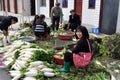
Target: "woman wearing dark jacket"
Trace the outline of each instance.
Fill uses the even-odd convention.
[[[70,70],[70,63],[73,63],[73,54],[78,54],[80,52],[90,52],[88,44],[87,39],[89,40],[89,35],[87,30],[86,27],[80,26],[76,29],[76,34],[79,40],[78,41],[75,46],[72,50],[65,53],[64,56],[64,67],[61,69],[59,70],[62,72],[69,72]]]
[[[67,29],[71,29],[71,31],[74,31],[77,27],[78,26],[82,25],[81,24],[80,17],[79,15],[75,13],[75,10],[72,10],[70,11],[71,15],[69,17],[69,21]]]
[[[13,16],[0,16],[0,29],[3,33],[4,35],[3,42],[4,40],[4,44],[5,46],[8,42],[9,44],[8,31],[9,26],[18,22],[18,18]]]

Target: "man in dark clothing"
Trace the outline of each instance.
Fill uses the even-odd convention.
[[[12,24],[16,24],[14,23],[18,22],[18,18],[17,17],[9,16],[0,16],[0,29],[2,30],[5,37],[4,36],[4,40],[7,44],[8,42],[8,38],[7,40],[8,32],[8,27]]]
[[[62,24],[62,17],[63,15],[61,6],[60,8],[60,3],[56,3],[56,6],[52,8],[51,12],[51,16],[52,28],[53,32],[56,28],[57,31],[59,28],[59,23],[61,22]],[[56,24],[56,25],[55,26],[55,24]]]
[[[70,11],[71,15],[69,17],[69,21],[67,29],[71,29],[71,31],[73,31],[78,27],[76,26],[80,26],[81,25],[80,16],[75,13],[75,10],[72,10]]]

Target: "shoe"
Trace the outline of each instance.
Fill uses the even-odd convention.
[[[68,62],[64,62],[64,67],[60,69],[60,72],[65,72],[66,73],[70,72],[70,63]]]

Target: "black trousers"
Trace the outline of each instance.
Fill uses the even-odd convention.
[[[49,33],[51,32],[49,27],[47,27],[46,32],[47,34],[51,34]]]
[[[71,62],[69,63],[73,64],[73,54],[69,52],[65,52],[64,55],[64,61],[67,62]]]
[[[52,28],[53,32],[56,28],[57,31],[59,28],[60,17],[53,16],[52,23]]]

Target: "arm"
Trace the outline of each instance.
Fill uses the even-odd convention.
[[[54,8],[54,6],[51,10],[51,22],[53,18]]]
[[[77,15],[77,26],[81,25],[81,22],[80,17],[81,16]]]
[[[71,22],[71,16],[69,16],[68,26],[67,29],[69,29]]]
[[[60,9],[60,22],[62,23],[63,14],[62,9],[61,7]]]
[[[76,45],[76,47],[72,49],[72,53],[76,53],[76,54],[80,52],[82,49],[84,45],[82,44],[84,44],[83,41],[84,40],[79,40]]]

